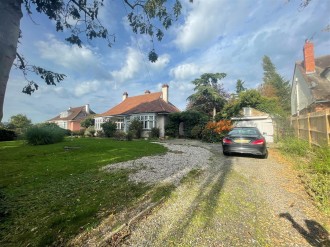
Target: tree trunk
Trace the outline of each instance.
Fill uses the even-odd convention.
[[[213,109],[213,122],[215,122],[216,110],[215,106]]]
[[[0,3],[0,121],[2,120],[3,114],[3,109],[5,93],[10,71],[16,56],[17,46],[19,36],[20,28],[20,20],[23,15],[21,10],[22,0],[1,0]]]

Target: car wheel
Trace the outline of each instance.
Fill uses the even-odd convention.
[[[227,152],[223,151],[223,155],[228,156],[230,154]]]
[[[268,152],[267,150],[265,154],[260,157],[263,159],[267,159],[268,157]]]

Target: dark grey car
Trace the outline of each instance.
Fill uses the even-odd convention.
[[[267,153],[266,141],[260,132],[256,127],[235,127],[230,131],[226,137],[224,137],[222,142],[223,152],[224,155],[228,155],[232,153],[237,153],[257,155],[263,158],[267,158],[268,152]]]

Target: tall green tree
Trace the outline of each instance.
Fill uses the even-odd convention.
[[[264,55],[263,59],[263,63],[262,64],[264,72],[263,81],[264,86],[270,86],[274,88],[276,97],[278,98],[279,104],[282,108],[284,112],[289,113],[290,111],[290,107],[291,87],[289,81],[284,79],[276,70],[276,68],[269,57]]]
[[[20,29],[20,20],[23,16],[22,8],[25,8],[28,15],[32,15],[35,11],[46,15],[50,20],[54,22],[56,31],[70,34],[65,40],[70,43],[81,47],[83,43],[82,37],[92,40],[96,38],[105,39],[110,47],[115,41],[115,36],[111,34],[98,18],[99,9],[103,7],[104,0],[1,0],[0,3],[0,121],[2,120],[3,114],[3,106],[6,89],[10,71],[13,65],[22,70],[25,77],[31,72],[39,76],[48,85],[55,85],[63,80],[65,75],[51,71],[35,65],[29,65],[23,56],[17,53],[17,46],[22,33],[25,31]],[[153,45],[154,38],[161,41],[164,35],[164,29],[168,29],[180,14],[182,5],[179,0],[172,1],[162,0],[121,0],[125,6],[129,9],[128,20],[133,32],[150,36],[152,43],[152,47],[149,53],[149,60],[155,62],[158,57]],[[39,86],[35,81],[27,79],[27,83],[22,92],[30,94],[37,90]],[[70,21],[74,19],[75,25]],[[106,2],[111,5],[111,0]]]
[[[195,86],[194,91],[196,92],[187,98],[188,102],[187,110],[193,110],[204,113],[210,116],[214,116],[216,112],[220,111],[226,102],[228,95],[225,91],[222,84],[220,83],[221,79],[225,78],[226,74],[224,73],[206,73],[200,76],[202,77],[196,79],[192,82]]]
[[[246,90],[246,88],[244,86],[244,81],[243,81],[239,79],[238,79],[236,83],[236,93],[239,94],[241,92]]]

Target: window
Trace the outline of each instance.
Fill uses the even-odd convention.
[[[118,131],[119,130],[123,130],[124,128],[124,119],[119,119],[115,122],[117,126]]]
[[[57,124],[58,126],[64,129],[67,129],[67,122],[65,121],[58,121]]]
[[[148,130],[149,130],[155,127],[156,126],[155,115],[153,114],[147,114],[143,115],[140,115],[133,117],[136,118],[143,123],[143,129]]]

